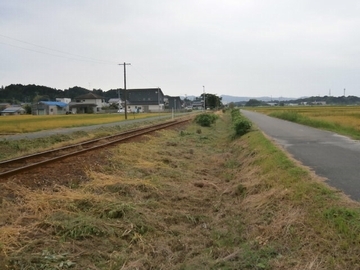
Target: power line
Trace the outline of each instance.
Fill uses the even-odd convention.
[[[43,46],[24,41],[10,37],[0,34],[0,37],[2,37],[22,43],[37,47],[43,49],[44,49],[62,54],[65,54],[63,55],[58,55],[50,53],[32,49],[19,46],[1,42],[0,43],[1,44],[17,48],[34,52],[47,55],[74,60],[81,61],[94,62],[96,63],[113,65],[117,63],[105,60],[98,59],[80,55],[74,54],[59,50],[50,48]],[[63,56],[65,55],[70,55],[68,56]]]
[[[142,75],[136,67],[135,69],[135,65],[134,67],[133,65],[131,69],[133,70],[148,83],[154,87],[158,87],[158,84],[154,84],[153,82],[148,80],[145,76]]]

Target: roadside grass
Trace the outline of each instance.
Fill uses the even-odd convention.
[[[260,108],[251,108],[259,112],[264,113],[270,116],[294,122],[305,125],[330,131],[344,135],[359,140],[360,138],[360,106],[348,106],[344,107],[332,106],[316,106],[312,107],[308,106],[294,107]]]
[[[0,134],[13,134],[33,132],[43,130],[48,130],[60,128],[64,128],[84,126],[94,125],[108,123],[116,122],[125,120],[125,114],[76,114],[74,115],[46,115],[42,116],[38,115],[29,115],[9,116],[0,118]],[[146,113],[128,113],[128,119],[134,119],[145,118],[149,117],[154,116],[154,114]]]
[[[28,188],[11,182],[0,183],[1,192],[0,231],[0,269],[7,269],[193,269],[357,269],[360,265],[360,212],[359,204],[346,198],[339,192],[329,187],[305,168],[301,167],[264,137],[260,131],[254,130],[234,140],[230,114],[221,115],[214,126],[204,128],[191,123],[185,130],[166,130],[158,132],[158,136],[147,136],[146,142],[131,142],[114,147],[107,161],[93,169],[87,171],[90,180],[74,187],[56,185],[39,189]]]

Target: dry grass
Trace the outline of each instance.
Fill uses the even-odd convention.
[[[360,261],[357,256],[360,250],[359,237],[351,239],[345,227],[356,234],[356,226],[351,224],[356,218],[357,203],[345,199],[316,179],[304,169],[298,167],[279,150],[273,146],[257,131],[232,141],[227,116],[223,115],[214,128],[203,128],[199,133],[199,127],[192,125],[181,131],[171,130],[163,131],[143,142],[134,142],[121,145],[113,149],[109,159],[100,166],[86,171],[90,180],[75,188],[55,185],[45,189],[31,189],[12,183],[1,183],[0,242],[0,269],[219,269],[359,269]],[[335,209],[342,209],[355,214],[341,230],[332,217],[333,213],[340,215]]]

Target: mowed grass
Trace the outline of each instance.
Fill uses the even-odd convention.
[[[1,206],[0,219],[0,269],[182,269],[358,269],[360,265],[360,219],[359,204],[349,200],[336,190],[331,189],[305,169],[300,167],[264,137],[260,131],[252,131],[241,137],[234,137],[229,114],[220,117],[214,126],[205,128],[192,124],[185,129],[160,131],[157,136],[147,136],[146,142],[131,142],[114,147],[104,162],[86,170],[88,179],[75,186],[56,185],[46,187],[32,188],[9,182],[0,183]]]
[[[42,116],[34,115],[28,115],[8,116],[0,117],[0,134],[14,134],[32,132],[43,130],[47,130],[61,128],[68,128],[73,127],[93,125],[116,122],[125,120],[125,114],[76,114],[74,115],[46,115]],[[134,119],[145,118],[149,117],[154,116],[154,114],[144,113],[135,114],[130,112],[128,115],[128,119]]]
[[[249,109],[275,117],[294,122],[331,131],[348,136],[354,139],[360,139],[360,106],[295,106],[293,107],[263,107],[249,108]]]

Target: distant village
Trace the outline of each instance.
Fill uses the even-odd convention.
[[[179,96],[169,96],[164,94],[161,88],[145,88],[143,89],[129,89],[125,91],[121,89],[117,89],[118,94],[116,98],[106,98],[92,91],[86,93],[72,98],[63,97],[52,100],[39,100],[35,102],[18,104],[4,103],[0,103],[0,111],[1,115],[10,115],[29,114],[29,110],[32,115],[49,115],[72,114],[103,113],[124,113],[126,111],[130,113],[141,113],[160,112],[186,110],[199,110],[204,109],[204,101],[201,97],[193,100],[185,99],[182,100]]]
[[[199,97],[185,98],[178,96],[173,96],[165,95],[161,88],[153,88],[131,89],[113,89],[106,91],[99,89],[90,90],[76,86],[65,90],[60,90],[44,86],[13,84],[6,87],[0,87],[0,115],[19,115],[24,114],[43,115],[106,113],[143,113],[199,110],[210,109],[217,109],[226,106],[248,107],[267,106],[315,106],[348,105],[360,105],[360,98],[356,96],[315,96],[296,99],[280,99],[276,100],[265,97],[256,99],[252,98],[225,96],[219,97],[213,94],[205,93]]]

